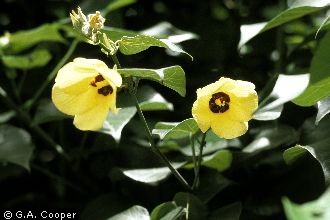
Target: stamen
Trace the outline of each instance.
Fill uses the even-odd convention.
[[[209,101],[209,109],[214,113],[222,113],[226,112],[229,108],[230,97],[225,93],[221,92],[220,92],[213,94],[211,99]],[[222,105],[218,105],[216,102],[216,100],[219,100],[221,104]]]
[[[106,96],[113,93],[113,88],[109,85],[105,86],[101,87],[103,88],[98,89],[98,93],[103,95]]]

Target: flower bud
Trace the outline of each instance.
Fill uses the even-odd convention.
[[[105,19],[104,19],[99,11],[96,11],[95,14],[90,14],[86,17],[84,13],[81,10],[79,6],[77,9],[77,13],[74,11],[71,12],[70,15],[74,29],[75,29],[86,37],[94,44],[97,44],[99,41],[98,37],[97,32],[103,28],[104,26]]]
[[[70,16],[74,29],[79,30],[77,31],[81,31],[83,26],[86,25],[87,22],[88,24],[86,16],[83,13],[80,8],[79,6],[77,9],[77,14],[73,9],[72,12],[71,11]]]

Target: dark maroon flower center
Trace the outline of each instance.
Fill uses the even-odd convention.
[[[113,88],[109,85],[105,86],[104,86],[99,89],[98,88],[98,93],[103,95],[106,96],[113,93]]]
[[[219,92],[214,94],[213,94],[211,99],[209,101],[209,109],[214,113],[222,113],[226,112],[229,108],[230,96],[223,92]]]
[[[113,89],[110,85],[107,85],[103,86],[97,90],[99,94],[101,94],[105,96],[106,96],[113,93]],[[104,81],[105,80],[102,75],[101,76],[100,74],[96,76],[90,83],[91,86],[96,87],[97,87],[97,83],[100,82]]]

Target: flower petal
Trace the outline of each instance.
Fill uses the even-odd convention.
[[[209,108],[209,104],[210,96],[205,96],[198,98],[194,103],[192,109],[192,113],[193,117],[197,123],[202,132],[204,132],[204,133],[210,128],[212,120],[214,120],[215,116],[214,113],[211,112]]]
[[[122,84],[122,78],[120,74],[114,69],[104,68],[100,68],[98,69],[100,73],[109,83],[113,83],[116,87],[120,87]]]
[[[95,96],[96,96],[95,92],[93,88],[88,89],[81,93],[69,93],[65,92],[65,89],[58,87],[56,83],[53,87],[52,92],[52,98],[53,102],[58,109],[64,113],[69,115],[73,115],[81,113],[86,111],[91,108],[95,105]],[[70,90],[74,90],[73,85],[72,87],[71,85]]]
[[[102,127],[103,123],[105,120],[109,111],[109,103],[102,103],[98,105],[81,114],[75,115],[73,124],[79,129],[82,130],[91,130],[95,131],[100,129]]]
[[[251,119],[255,110],[257,109],[258,105],[258,98],[257,93],[253,90],[247,95],[249,96],[241,97],[236,96],[236,94],[232,94],[230,95],[231,99],[230,105],[230,109],[229,113],[231,118],[240,121],[247,121]]]
[[[90,59],[79,57],[77,59],[76,57],[73,61],[76,65],[82,68],[89,69],[105,68],[109,68],[108,67],[103,61],[96,59]]]
[[[214,133],[223,138],[228,139],[232,139],[240,136],[244,134],[245,134],[248,129],[248,123],[246,122],[242,122],[230,120],[230,118],[223,117],[222,120],[213,121],[211,125],[211,127]]]
[[[94,70],[89,70],[78,68],[76,64],[74,62],[70,62],[64,66],[59,70],[57,75],[55,79],[55,81],[58,85],[59,86],[64,88],[75,84],[78,83],[83,80],[90,79],[91,79],[97,75],[97,72]]]
[[[96,74],[101,74],[108,82],[112,82],[115,86],[120,87],[122,83],[122,79],[120,74],[114,69],[110,69],[103,61],[96,59],[76,58],[75,57],[74,62],[75,64],[81,68],[84,68],[90,70],[88,71],[93,71],[98,73]]]
[[[251,119],[254,112],[257,109],[258,105],[258,96],[255,90],[255,86],[253,83],[247,82],[245,81],[237,80],[236,79],[234,88],[233,88],[229,91],[228,92],[230,96],[231,99],[230,104],[230,116],[233,120],[242,121],[247,121]]]

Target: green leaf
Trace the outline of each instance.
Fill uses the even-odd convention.
[[[150,36],[142,35],[137,35],[133,37],[131,37],[125,36],[121,38],[122,39],[118,41],[119,49],[122,53],[126,55],[130,55],[138,53],[148,49],[148,48],[153,46],[156,47],[162,47],[178,53],[183,53],[187,55],[193,59],[193,57],[178,46],[167,39],[158,39],[154,37]]]
[[[150,218],[148,210],[143,207],[135,205],[128,209],[116,215],[109,218],[106,219],[108,220],[145,220],[150,220]]]
[[[253,141],[243,149],[243,152],[247,152],[250,153],[267,148],[273,148],[278,147],[282,145],[288,145],[292,144],[296,142],[298,138],[298,134],[296,130],[293,128],[289,126],[285,125],[278,125],[277,127],[273,128],[263,128]]]
[[[45,66],[51,59],[52,57],[48,50],[44,49],[37,49],[32,52],[28,54],[24,55],[5,55],[1,57],[3,64],[9,68],[13,68],[25,70],[28,70],[33,68]]]
[[[168,67],[160,69],[140,69],[136,68],[126,69],[118,69],[118,72],[124,77],[132,77],[130,76],[136,77],[142,79],[146,79],[155,81],[167,87],[172,89],[177,92],[182,96],[185,96],[186,92],[186,84],[185,73],[183,69],[179,66],[170,66],[172,67]]]
[[[123,174],[128,177],[136,181],[151,184],[161,181],[167,178],[171,173],[170,169],[167,167],[162,167],[158,168],[151,168],[143,169],[125,170],[124,169]],[[186,163],[184,162],[182,163],[172,163],[173,167],[177,169],[181,167]]]
[[[314,118],[307,119],[303,126],[300,143],[312,156],[318,160],[323,170],[325,178],[326,184],[329,185],[330,183],[330,149],[329,145],[330,141],[330,115],[328,115],[316,126],[314,122]]]
[[[285,213],[288,220],[326,220],[330,219],[330,206],[329,208],[330,200],[330,189],[328,189],[328,190],[324,192],[322,196],[315,200],[302,204],[297,204],[292,202],[287,198],[283,198],[282,201],[284,208]]]
[[[240,219],[240,215],[242,211],[242,205],[240,202],[237,202],[233,203],[215,210],[216,211],[213,211],[210,217],[210,220],[219,220],[217,219],[226,220],[238,220]]]
[[[204,157],[203,160],[202,165],[207,167],[215,169],[219,172],[221,172],[227,170],[231,165],[233,158],[232,153],[228,150],[221,150],[212,155]]]
[[[312,60],[310,70],[309,69],[310,75],[310,82],[306,90],[298,97],[293,102],[297,104],[303,106],[310,106],[325,98],[330,95],[330,64],[329,60],[330,58],[329,54],[330,46],[330,32],[328,32],[321,41],[319,46]]]
[[[266,102],[260,104],[259,108],[254,114],[253,118],[257,120],[273,120],[279,118],[283,109],[283,104],[292,100],[300,95],[304,91],[308,84],[309,80],[309,74],[290,75],[286,75],[280,74],[278,78],[272,91],[269,96],[265,98]]]
[[[171,110],[173,110],[173,105],[166,100],[162,95],[155,91],[152,87],[147,86],[144,86],[140,87],[137,95],[139,102],[140,107],[142,111]]]
[[[296,145],[296,146],[286,149],[283,154],[283,158],[285,162],[289,165],[293,164],[296,161],[302,156],[309,151],[305,148],[306,147],[300,145]]]
[[[35,125],[53,121],[56,121],[67,117],[69,117],[58,110],[50,99],[44,99],[42,100],[41,100],[37,108],[36,113],[33,119],[33,124]]]
[[[9,111],[1,113],[0,114],[0,124],[8,122],[8,121],[16,115],[16,112],[12,110],[9,110]]]
[[[60,42],[64,42],[64,40],[59,32],[60,27],[61,29],[61,24],[57,23],[52,23],[54,24],[45,24],[36,28],[28,30],[20,31],[13,33],[8,35],[9,41],[5,48],[5,52],[8,53],[17,53],[21,51],[29,48],[40,43],[45,41]]]
[[[251,39],[257,35],[271,29],[291,21],[311,13],[321,10],[325,7],[330,4],[329,0],[323,0],[319,1],[311,0],[297,0],[286,10],[282,12],[274,18],[267,22],[260,23],[256,24],[242,25],[241,28],[241,38],[239,43],[239,47],[240,47],[247,43]]]
[[[158,134],[160,138],[165,140],[174,139],[179,139],[184,138],[196,133],[199,129],[199,128],[195,120],[191,118],[192,119],[187,119],[179,123],[158,122],[155,126],[156,127],[152,130],[152,134]]]
[[[207,214],[207,210],[204,204],[195,196],[191,194],[187,193],[180,192],[175,195],[174,199],[173,199],[177,206],[179,206],[183,207],[185,212],[185,216],[187,216],[187,219],[192,220],[197,220],[206,219]]]
[[[105,26],[102,30],[101,32],[106,34],[108,37],[110,39],[115,42],[116,41],[120,40],[121,38],[125,36],[129,37],[133,37],[139,34],[138,33],[138,32],[130,30],[123,29],[119,28]]]
[[[25,130],[9,125],[0,125],[0,161],[13,163],[23,167],[28,170],[30,170],[29,160],[31,159],[34,148],[34,144],[33,146],[30,135]]]
[[[120,141],[121,135],[122,130],[126,124],[130,121],[137,111],[135,107],[129,107],[125,108],[121,108],[117,113],[109,112],[107,118],[103,124],[103,126],[100,131],[101,132],[110,135],[118,142]]]
[[[159,205],[152,211],[150,220],[172,220],[179,219],[180,216],[183,215],[183,209],[182,207],[178,207],[174,202],[167,202]]]
[[[318,112],[316,117],[315,124],[318,125],[318,124],[324,116],[326,116],[330,111],[330,97],[328,97],[322,100],[317,103],[318,105]]]

